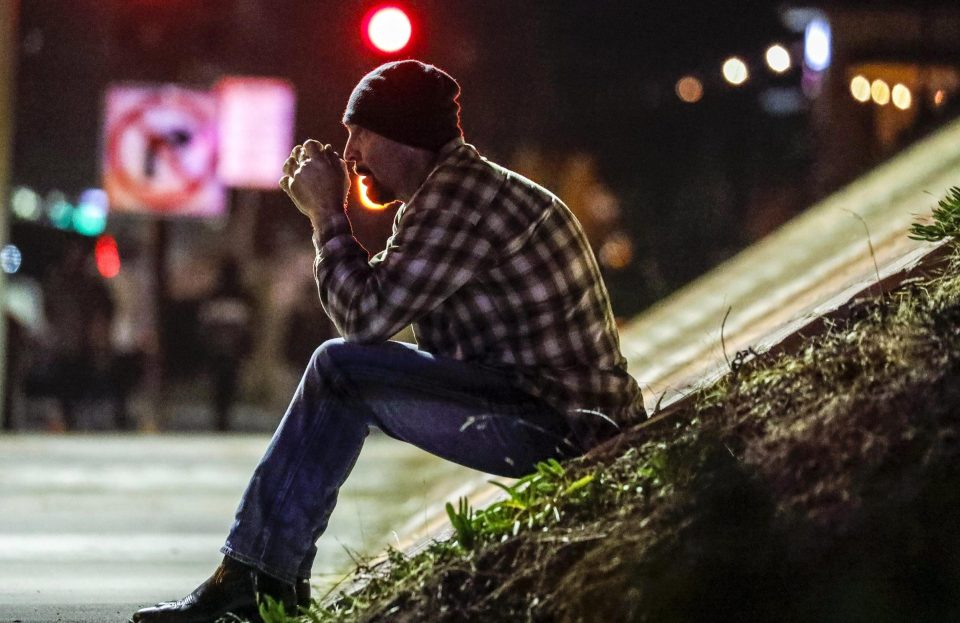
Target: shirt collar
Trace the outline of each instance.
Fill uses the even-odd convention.
[[[437,153],[437,157],[433,168],[421,184],[406,203],[410,203],[419,194],[421,190],[429,181],[436,171],[455,155],[462,147],[471,147],[466,143],[462,137],[457,137],[444,144]]]
[[[438,153],[436,161],[438,166],[444,162],[448,158],[461,147],[466,144],[462,136],[460,136],[449,141],[441,147]]]

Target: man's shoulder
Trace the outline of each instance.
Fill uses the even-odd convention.
[[[440,163],[433,176],[436,180],[446,183],[455,183],[462,182],[468,178],[476,178],[499,182],[503,180],[502,168],[482,157],[473,145],[464,143]]]
[[[494,201],[507,181],[505,170],[481,157],[472,146],[464,144],[461,148],[443,160],[432,173],[418,194],[419,203],[430,202],[436,198],[440,198],[447,209],[454,207],[450,202],[473,208],[480,207]]]
[[[472,145],[465,144],[437,169],[437,181],[442,184],[465,185],[487,189],[496,189],[498,194],[505,200],[512,202],[528,202],[540,205],[561,201],[554,193],[534,181],[515,171],[482,156]]]

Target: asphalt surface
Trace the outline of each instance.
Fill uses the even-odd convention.
[[[209,575],[222,556],[218,552],[247,479],[269,440],[269,435],[27,435],[0,435],[0,623],[32,623],[51,622],[106,623],[125,620],[138,607],[185,595]],[[479,475],[382,436],[372,435],[341,495],[327,532],[321,539],[313,581],[315,594],[322,594],[354,566],[352,559],[376,554],[437,512],[438,505],[455,495],[455,488]]]

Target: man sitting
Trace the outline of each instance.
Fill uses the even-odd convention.
[[[314,266],[320,301],[343,337],[323,343],[314,353],[289,407],[244,494],[222,552],[226,557],[212,576],[185,599],[140,610],[132,619],[139,623],[197,623],[211,621],[228,612],[257,620],[257,592],[275,597],[291,612],[308,601],[310,573],[319,539],[371,426],[441,457],[485,472],[514,477],[531,472],[539,460],[572,458],[645,416],[638,384],[628,375],[607,293],[592,252],[576,218],[557,197],[528,179],[484,159],[463,138],[459,123],[459,85],[447,73],[415,60],[385,63],[365,76],[352,92],[342,119],[349,133],[342,159],[330,146],[311,140],[295,148],[284,166],[280,185],[312,225],[316,258]],[[371,198],[379,202],[402,201],[385,249],[371,257],[352,235],[345,208],[349,186],[347,162],[352,164]],[[412,323],[418,345],[389,341],[391,336]]]

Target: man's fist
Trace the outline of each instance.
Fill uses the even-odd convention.
[[[315,140],[311,139],[295,147],[283,167],[283,175],[279,183],[298,209],[315,224],[322,224],[324,214],[343,210],[350,184],[346,164],[330,145],[322,144]]]

